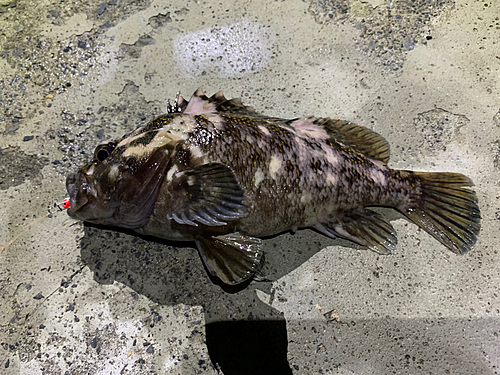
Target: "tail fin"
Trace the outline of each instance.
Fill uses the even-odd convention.
[[[461,174],[455,173],[437,173],[411,172],[417,183],[420,187],[421,195],[414,201],[412,206],[400,209],[409,219],[423,229],[456,254],[464,254],[471,250],[476,241],[480,228],[480,213],[475,192],[467,187],[474,185],[469,178]]]

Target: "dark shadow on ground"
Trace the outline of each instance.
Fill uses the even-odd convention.
[[[206,335],[208,351],[212,362],[218,364],[224,375],[279,375],[292,374],[287,359],[287,351],[288,343],[285,319],[278,320],[263,320],[216,322],[206,325]]]
[[[410,374],[446,373],[461,374],[499,374],[500,342],[500,323],[497,318],[467,319],[443,318],[419,319],[396,319],[384,318],[354,322],[322,321],[286,321],[279,312],[256,298],[256,288],[271,294],[271,282],[252,282],[243,289],[228,293],[209,278],[195,248],[189,243],[176,243],[137,236],[132,232],[110,230],[85,225],[85,235],[81,241],[81,258],[94,273],[95,280],[103,285],[119,281],[158,304],[167,305],[181,304],[202,306],[204,310],[207,346],[213,365],[221,369],[224,375],[239,374],[291,374],[290,365],[300,373],[335,373],[337,368],[356,373],[385,374],[397,373]],[[331,244],[355,247],[346,241],[333,240],[308,230],[294,234],[285,234],[265,240],[266,264],[263,270],[265,276],[273,281],[298,267],[318,251]],[[300,366],[286,356],[291,345],[296,356],[300,356]]]
[[[185,304],[202,306],[205,313],[207,347],[213,364],[219,367],[225,375],[236,374],[292,374],[287,361],[287,335],[286,322],[280,313],[256,297],[255,288],[271,294],[271,282],[251,282],[235,287],[228,287],[207,274],[193,242],[174,242],[140,236],[130,231],[85,225],[85,234],[81,241],[81,260],[93,271],[95,280],[101,284],[110,284],[116,281],[124,284],[158,304],[167,305]],[[265,240],[265,264],[261,272],[264,277],[270,281],[278,279],[298,267],[320,250],[329,245],[340,242],[310,231],[300,231],[294,235],[288,233]]]

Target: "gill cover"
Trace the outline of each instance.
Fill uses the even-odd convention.
[[[97,224],[112,225],[128,228],[138,228],[144,226],[148,221],[154,206],[157,194],[165,175],[169,161],[169,147],[166,145],[153,151],[144,161],[123,167],[123,162],[108,158],[99,163],[92,172],[87,174],[84,169],[74,174],[68,176],[66,183],[70,197],[71,207],[67,212],[72,217]],[[110,170],[116,166],[119,171],[117,176],[110,177]]]

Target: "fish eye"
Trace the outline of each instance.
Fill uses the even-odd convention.
[[[111,142],[106,144],[102,144],[97,147],[95,151],[94,157],[97,161],[101,162],[105,160],[106,158],[110,156],[114,149],[116,145],[117,144]]]

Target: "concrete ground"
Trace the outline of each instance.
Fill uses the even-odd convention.
[[[256,1],[116,0],[83,2],[0,0],[0,245],[6,248],[0,252],[0,374],[500,374],[500,255],[498,250],[500,222],[500,2],[485,0],[358,1],[352,0]],[[27,227],[65,197],[65,176],[91,157],[96,143],[122,135],[165,111],[167,100],[181,90],[187,97],[201,85],[209,95],[223,88],[227,97],[239,97],[262,113],[290,118],[305,115],[340,117],[368,126],[386,137],[392,148],[390,167],[415,170],[463,172],[474,180],[482,215],[482,230],[474,250],[464,256],[456,256],[393,211],[383,210],[399,233],[397,252],[382,257],[344,241],[330,239],[308,229],[266,240],[266,282],[253,282],[237,291],[222,287],[208,277],[195,249],[188,244],[155,241],[126,232],[82,225],[59,211]]]

